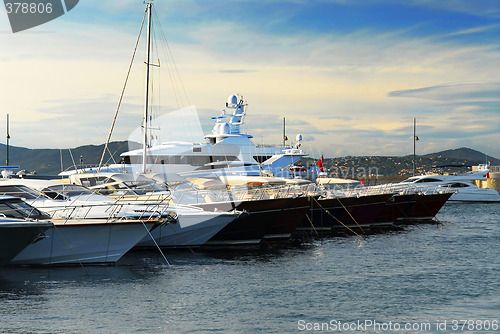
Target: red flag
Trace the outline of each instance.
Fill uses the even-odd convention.
[[[318,159],[318,163],[317,163],[319,168],[321,172],[324,172],[323,161],[324,157],[323,159],[323,154],[319,160]]]

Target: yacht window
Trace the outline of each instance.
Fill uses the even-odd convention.
[[[65,200],[67,199],[64,195],[59,193],[55,191],[51,191],[47,189],[42,190],[42,192],[48,197],[55,200]]]
[[[415,183],[419,183],[436,182],[442,182],[442,180],[434,178],[423,178],[425,179],[421,179],[415,182]]]
[[[83,186],[88,187],[94,186],[96,185],[100,185],[106,182],[107,178],[108,177],[91,177],[89,178],[80,178],[80,181]]]
[[[36,218],[46,219],[51,218],[35,208],[20,200],[11,200],[4,202],[0,203],[0,215],[12,218],[33,218],[38,219]]]
[[[41,197],[43,197],[40,193],[29,188],[24,186],[1,186],[0,189],[0,194],[3,195],[8,195],[16,197],[21,197],[27,199],[37,199]]]
[[[92,192],[83,187],[75,185],[70,185],[60,184],[62,185],[57,185],[46,188],[42,190],[43,193],[53,199],[61,200],[63,199],[67,199],[67,197],[77,196],[84,195],[89,195],[93,194]]]
[[[462,183],[452,183],[448,185],[452,188],[456,188],[469,187],[469,185]]]
[[[5,203],[0,203],[0,216],[2,216],[12,218],[23,218],[27,216],[23,214],[18,212],[9,206]]]

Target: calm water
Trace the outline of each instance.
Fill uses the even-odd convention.
[[[0,333],[279,333],[310,332],[306,329],[321,329],[334,332],[388,332],[429,333],[476,332],[484,326],[493,330],[500,319],[500,205],[451,204],[444,207],[437,216],[442,223],[406,227],[402,230],[372,235],[363,240],[357,237],[338,237],[295,246],[220,252],[182,252],[165,254],[173,266],[168,266],[158,252],[135,252],[128,254],[114,267],[33,268],[2,268],[0,274]]]

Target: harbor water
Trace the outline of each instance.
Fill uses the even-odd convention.
[[[132,251],[114,266],[56,267],[51,268],[9,267],[0,269],[0,333],[290,333],[313,332],[414,333],[499,332],[500,317],[500,204],[446,204],[437,215],[438,224],[421,224],[364,236],[341,236],[293,244],[244,249],[165,252],[169,265],[158,251]]]

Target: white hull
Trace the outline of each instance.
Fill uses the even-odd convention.
[[[0,221],[0,265],[4,265],[17,255],[41,234],[49,228],[53,226],[50,222],[33,222],[9,218],[5,218]]]
[[[151,222],[143,223],[139,221],[129,222],[106,223],[104,219],[99,222],[85,223],[84,219],[79,223],[71,222],[64,224],[57,224],[45,232],[46,238],[34,244],[29,245],[10,262],[11,264],[24,265],[85,264],[109,264],[117,262],[120,258],[146,236],[155,223]]]
[[[197,247],[204,244],[233,220],[237,218],[237,214],[230,213],[210,212],[203,211],[196,213],[178,213],[177,222],[156,228],[151,234],[156,242],[161,247],[177,248],[186,247]],[[150,237],[146,237],[137,244],[137,247],[146,248],[156,247],[156,243],[152,241]]]
[[[493,189],[483,188],[479,188],[469,192],[467,191],[460,191],[452,195],[448,201],[455,202],[500,202],[500,195],[497,191]]]

